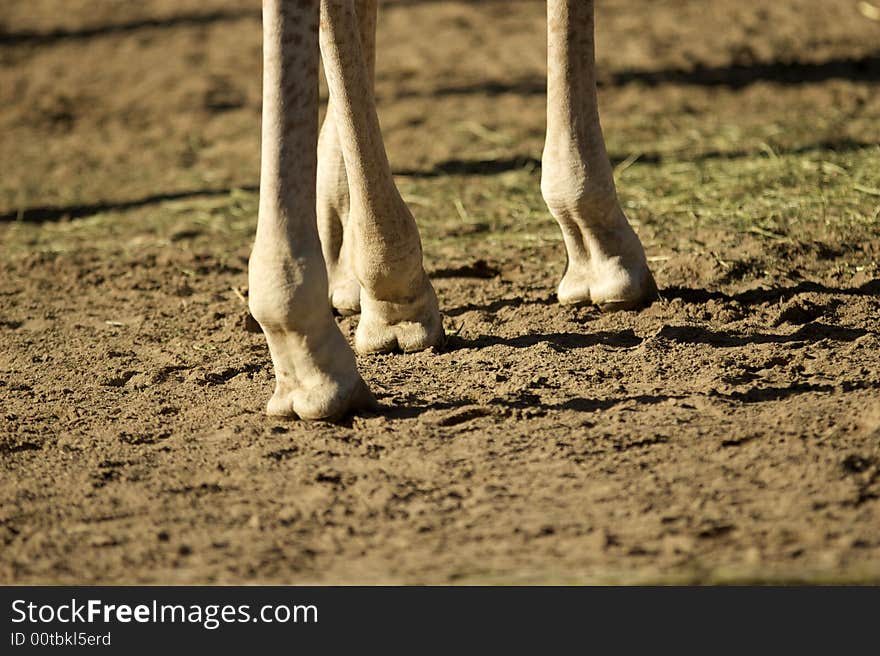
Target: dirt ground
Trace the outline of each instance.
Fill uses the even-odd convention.
[[[401,583],[880,582],[880,8],[853,0],[598,0],[601,113],[624,207],[646,246],[663,298],[644,311],[604,315],[591,308],[558,307],[553,292],[565,262],[558,231],[541,204],[538,182],[544,123],[544,2],[388,0],[382,8],[377,94],[391,162],[422,229],[428,268],[438,292],[450,342],[442,352],[359,358],[359,366],[383,407],[339,426],[269,419],[262,414],[273,377],[264,338],[246,330],[246,261],[255,225],[260,99],[259,3],[249,0],[4,0],[0,19],[0,583]],[[339,320],[350,336],[357,318]]]

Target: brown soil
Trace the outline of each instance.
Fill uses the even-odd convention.
[[[269,420],[262,413],[273,374],[262,335],[248,332],[242,302],[258,172],[260,26],[258,6],[244,0],[153,0],[124,4],[93,0],[6,0],[0,20],[0,583],[584,582],[776,580],[880,582],[880,241],[876,220],[842,224],[858,207],[817,186],[799,187],[781,201],[759,190],[743,203],[817,201],[778,232],[758,225],[746,230],[700,218],[728,197],[711,187],[712,166],[807,155],[831,185],[846,153],[868,153],[878,171],[880,132],[880,26],[847,1],[599,0],[603,119],[625,202],[649,251],[663,299],[642,312],[602,315],[590,308],[559,308],[552,292],[564,265],[558,237],[540,210],[535,167],[543,138],[543,2],[386,2],[381,26],[378,95],[391,158],[424,229],[427,261],[445,313],[449,344],[442,352],[360,358],[360,368],[383,407],[340,426]],[[690,213],[657,215],[669,181],[686,165],[707,173]],[[635,161],[652,168],[651,199],[643,201],[623,170]],[[877,175],[846,189],[863,203],[880,184]],[[518,220],[538,227],[515,233]],[[340,321],[350,335],[356,318]]]

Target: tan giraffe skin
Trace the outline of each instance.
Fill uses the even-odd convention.
[[[396,188],[383,143],[373,95],[377,0],[263,0],[264,52],[262,145],[259,219],[249,267],[250,310],[265,332],[275,371],[276,388],[266,410],[269,414],[331,421],[376,404],[357,370],[354,353],[334,321],[331,307],[344,314],[361,313],[353,346],[361,354],[398,350],[415,351],[441,345],[445,337],[436,296],[423,267],[421,243],[415,221]],[[557,291],[560,303],[591,302],[606,310],[635,308],[652,300],[657,292],[640,243],[620,208],[599,122],[595,76],[592,0],[548,0],[548,118],[541,187],[547,206],[561,227],[569,264]],[[327,116],[318,136],[319,48],[330,92]]]
[[[351,315],[360,311],[360,286],[354,271],[353,235],[351,231],[345,231],[350,208],[348,181],[342,149],[334,118],[336,102],[331,96],[324,122],[320,132],[318,149],[317,214],[318,228],[328,273],[331,305],[342,315]],[[375,74],[375,48],[377,9],[378,0],[364,0],[357,5],[360,38],[372,88]]]

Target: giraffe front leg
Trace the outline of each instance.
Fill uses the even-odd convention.
[[[356,350],[363,353],[384,352],[394,350],[417,351],[441,344],[445,337],[436,296],[423,268],[421,244],[416,223],[396,188],[384,148],[373,96],[370,68],[359,37],[359,20],[352,0],[322,0],[321,47],[335,121],[342,149],[350,194],[350,213],[347,227],[353,239],[354,269],[361,286],[361,316],[355,339]],[[375,21],[377,0],[361,0],[358,4],[361,25],[368,20]]]
[[[264,68],[260,203],[257,230],[249,264],[250,310],[266,335],[276,377],[276,388],[266,410],[273,415],[298,416],[304,419],[336,420],[348,412],[372,405],[372,397],[357,371],[354,354],[336,325],[327,300],[327,280],[316,224],[316,165],[318,97],[318,34],[319,0],[264,0]]]
[[[635,308],[651,302],[657,295],[656,286],[647,265],[643,247],[621,209],[615,190],[612,172],[599,121],[595,70],[593,1],[589,0],[548,0],[548,111],[547,136],[542,161],[542,194],[551,213],[560,225],[568,257],[566,270],[558,288],[558,300],[564,304],[591,302],[606,310]]]

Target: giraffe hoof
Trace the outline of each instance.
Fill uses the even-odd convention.
[[[310,388],[300,387],[293,389],[284,389],[281,385],[277,386],[274,395],[267,404],[267,415],[313,421],[338,422],[346,416],[355,412],[373,410],[378,407],[375,399],[364,381],[359,376],[353,387],[347,388],[338,384],[330,383]]]
[[[316,302],[320,310],[311,313],[306,310],[294,319],[290,317],[267,319],[268,312],[257,312],[271,353],[275,378],[275,391],[265,408],[268,415],[308,420],[337,421],[349,413],[374,407],[375,403],[369,390],[357,370],[355,355],[335,323],[327,306]],[[303,318],[312,320],[312,324],[304,320],[296,321]]]
[[[560,304],[567,305],[590,303],[595,304],[602,312],[611,312],[638,309],[651,304],[658,296],[657,285],[645,262],[639,262],[633,266],[626,266],[617,256],[600,263],[590,262],[583,266],[570,265],[558,288],[557,296]]]
[[[629,295],[625,293],[618,296],[613,295],[594,301],[600,310],[606,313],[629,310],[636,310],[648,306],[659,298],[658,288],[652,274],[647,269],[642,283],[638,288],[638,293]]]
[[[357,314],[361,311],[360,296],[360,286],[356,279],[354,280],[347,280],[332,287],[330,294],[330,300],[333,310],[341,316],[349,316]]]
[[[355,336],[355,349],[360,354],[385,353],[394,351],[413,352],[441,346],[445,341],[445,334],[435,292],[425,276],[421,293],[414,300],[404,303],[398,303],[373,299],[364,290],[361,297],[361,317]]]

